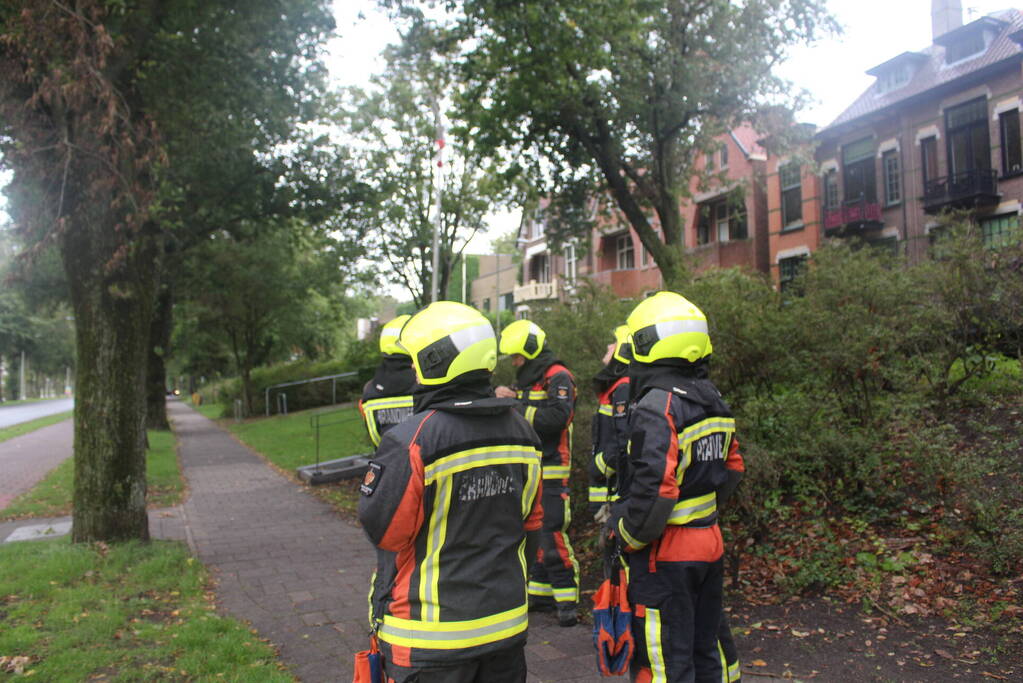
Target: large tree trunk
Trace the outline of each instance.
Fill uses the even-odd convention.
[[[146,506],[145,417],[145,379],[153,303],[158,273],[155,247],[140,236],[130,250],[120,252],[110,244],[117,231],[104,211],[90,226],[76,225],[62,234],[61,247],[75,314],[78,370],[74,416],[74,484],[72,538],[73,542],[149,540]]]
[[[169,286],[164,286],[158,295],[150,329],[150,341],[148,345],[146,416],[146,428],[154,430],[170,430],[166,410],[166,392],[167,384],[165,360],[169,346],[172,328],[172,293]]]

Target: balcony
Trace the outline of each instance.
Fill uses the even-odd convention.
[[[556,280],[544,283],[540,282],[532,281],[528,284],[515,287],[513,296],[515,304],[525,303],[531,301],[548,300],[557,298],[557,281]]]
[[[997,172],[993,169],[975,169],[927,181],[924,186],[923,204],[925,213],[934,214],[949,208],[967,209],[997,204],[1000,198],[997,189]]]
[[[848,236],[854,234],[859,234],[867,230],[883,227],[883,221],[881,217],[881,205],[877,202],[864,199],[857,199],[845,203],[841,206],[833,209],[825,209],[823,217],[824,231],[826,236]]]

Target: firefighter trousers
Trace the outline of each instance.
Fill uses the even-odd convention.
[[[630,582],[630,597],[634,605],[633,633],[636,643],[636,654],[631,663],[631,678],[638,683],[721,683],[725,666],[719,639],[719,630],[723,613],[722,602],[723,562],[719,560],[715,562],[656,562],[656,572],[631,572],[633,577],[641,573],[640,585]]]
[[[524,644],[515,646],[475,659],[454,663],[450,666],[422,668],[412,668],[399,666],[389,663],[384,664],[387,683],[525,683],[527,670],[524,652]]]
[[[535,601],[542,602],[552,599],[555,603],[575,605],[578,601],[579,567],[566,531],[571,521],[569,489],[560,479],[544,479],[542,492],[543,518],[538,555],[531,569],[528,593]]]

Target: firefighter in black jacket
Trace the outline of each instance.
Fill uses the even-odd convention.
[[[567,532],[571,519],[568,481],[571,467],[572,427],[576,390],[573,376],[547,345],[545,331],[529,320],[518,320],[507,326],[501,334],[499,349],[501,353],[511,355],[513,364],[517,367],[516,388],[497,386],[496,395],[500,397],[517,397],[521,403],[520,409],[541,440],[543,456],[543,524],[539,552],[530,574],[529,591],[531,608],[541,610],[556,608],[559,624],[568,627],[577,624],[579,569]]]
[[[697,307],[676,293],[662,292],[639,303],[626,321],[632,337],[630,442],[627,469],[621,474],[623,497],[613,505],[611,524],[629,565],[629,597],[635,608],[633,632],[637,642],[631,669],[634,681],[728,681],[727,663],[718,643],[722,611],[723,543],[717,520],[718,505],[723,505],[741,478],[742,468],[732,413],[707,375],[707,360],[712,350],[706,318]]]
[[[616,473],[621,466],[618,460],[625,457],[628,440],[629,390],[628,366],[632,356],[628,327],[623,324],[615,329],[615,341],[608,345],[603,367],[593,380],[593,385],[597,394],[598,408],[592,424],[592,458],[589,469],[589,487],[588,498],[590,511],[596,515],[605,505],[617,498]]]
[[[516,409],[517,401],[495,398],[489,382],[498,351],[493,329],[485,317],[470,307],[451,302],[435,302],[412,317],[401,331],[400,343],[410,353],[418,380],[413,417],[386,432],[361,486],[359,517],[369,538],[378,550],[378,564],[370,594],[371,622],[380,640],[387,680],[518,683],[526,678],[524,651],[528,620],[526,596],[528,561],[536,552],[541,521],[541,458],[537,436]]]
[[[382,436],[387,430],[411,416],[413,403],[412,391],[415,385],[415,374],[409,354],[398,345],[398,337],[402,328],[411,316],[402,314],[381,327],[379,346],[382,357],[374,376],[364,387],[359,409],[365,421],[369,435],[374,447],[379,446]]]

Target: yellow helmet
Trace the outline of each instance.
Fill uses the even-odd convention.
[[[467,372],[482,369],[492,372],[496,366],[497,348],[495,333],[489,321],[477,310],[463,304],[449,301],[439,301],[431,304],[411,317],[400,332],[399,344],[411,355],[418,382],[424,385],[439,385],[444,384]]]
[[[411,315],[405,314],[395,318],[383,325],[380,330],[379,347],[381,353],[390,355],[397,354],[408,355],[408,352],[398,344],[398,339],[402,328],[411,317]]]
[[[671,292],[662,291],[638,304],[626,320],[631,333],[633,357],[636,361],[648,363],[663,359],[680,358],[692,362],[710,356],[712,349],[706,317],[701,310],[681,295]]]
[[[614,330],[615,340],[615,346],[613,352],[613,357],[621,362],[626,364],[630,363],[633,357],[632,346],[629,329],[628,325],[620,325]]]
[[[528,320],[522,319],[513,322],[504,328],[501,335],[499,349],[502,354],[519,354],[529,359],[534,359],[543,348],[546,337],[545,332],[536,324]]]

